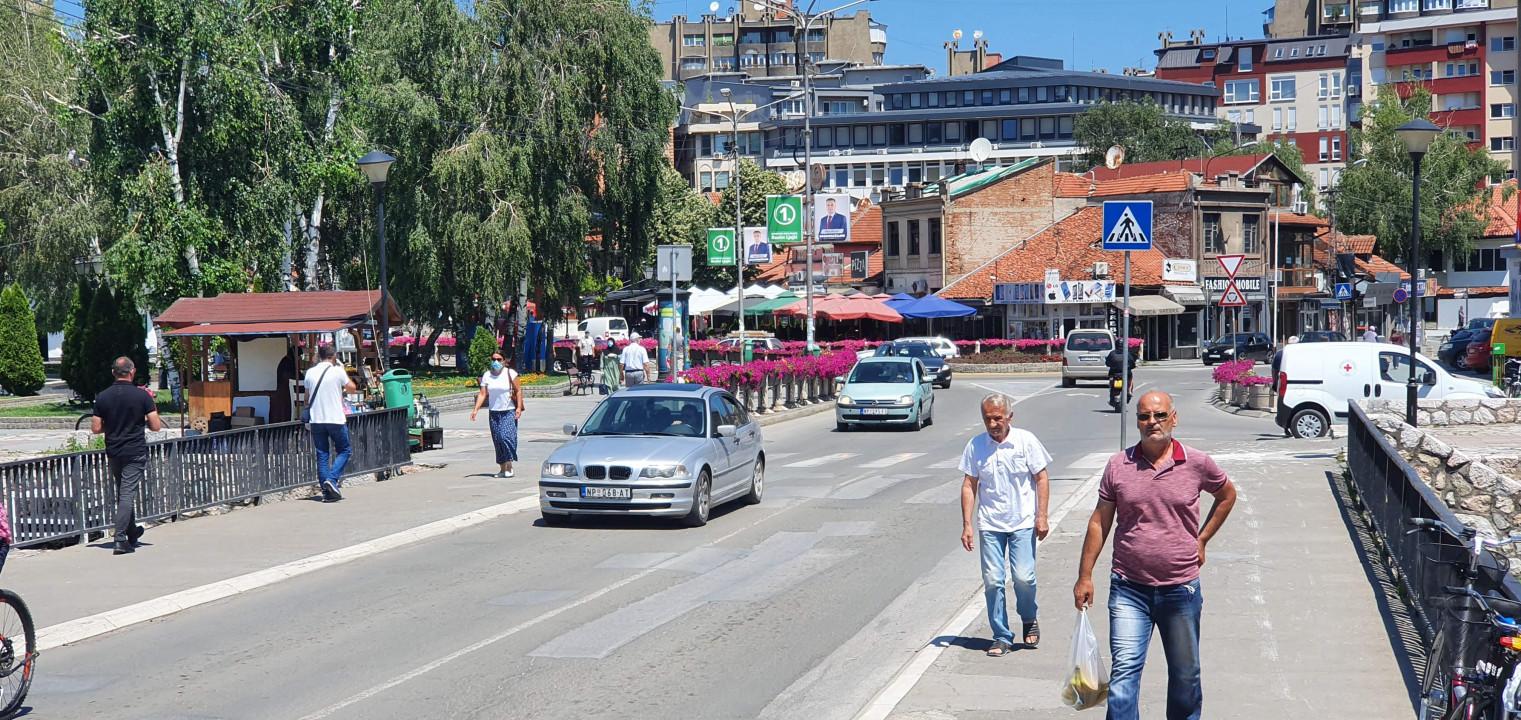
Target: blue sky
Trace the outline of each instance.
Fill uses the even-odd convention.
[[[1117,74],[1125,66],[1154,67],[1158,33],[1169,29],[1176,39],[1187,39],[1190,28],[1203,28],[1209,39],[1262,37],[1262,11],[1272,5],[1272,0],[876,0],[866,5],[874,17],[888,25],[888,63],[926,64],[940,74],[946,72],[944,44],[956,28],[963,30],[962,48],[968,48],[973,30],[982,30],[992,52],[1061,58],[1070,67],[1085,70],[1102,67]],[[657,20],[683,14],[694,18],[708,12],[709,0],[656,0],[654,10]],[[818,0],[816,10],[835,7],[849,0]],[[733,0],[721,0],[721,14],[727,14]]]

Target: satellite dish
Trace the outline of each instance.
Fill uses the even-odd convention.
[[[973,34],[974,40],[980,40],[984,33],[980,30],[975,30]]]
[[[991,142],[985,138],[978,138],[970,143],[968,150],[970,157],[979,164],[986,160],[991,154],[993,148]]]
[[[1123,164],[1125,156],[1125,151],[1123,147],[1116,145],[1110,147],[1105,154],[1105,166],[1109,169],[1113,170],[1117,169]]]
[[[781,173],[786,184],[788,193],[793,193],[802,192],[804,188],[806,180],[805,173],[801,170],[791,170]]]
[[[962,31],[959,29],[954,30],[952,35],[954,40],[960,40],[962,36]]]
[[[710,12],[715,13],[719,10],[720,4],[717,2],[711,2],[709,5]]]
[[[822,164],[816,163],[812,165],[811,176],[811,184],[815,190],[823,188],[827,179],[828,173],[827,168]]]

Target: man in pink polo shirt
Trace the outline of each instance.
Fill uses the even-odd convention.
[[[1198,574],[1205,561],[1205,548],[1227,518],[1236,500],[1235,488],[1211,457],[1172,438],[1178,418],[1170,395],[1155,390],[1140,397],[1135,414],[1142,441],[1110,458],[1099,486],[1099,501],[1090,519],[1073,597],[1079,610],[1093,604],[1092,570],[1112,528],[1115,536],[1108,606],[1113,664],[1106,717],[1112,720],[1139,720],[1139,681],[1154,628],[1159,632],[1168,664],[1167,720],[1197,720],[1203,711],[1199,640],[1202,593]],[[1206,491],[1215,499],[1201,529],[1198,499]]]

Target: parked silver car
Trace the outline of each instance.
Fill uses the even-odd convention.
[[[1107,329],[1074,329],[1067,334],[1062,355],[1062,387],[1073,387],[1078,379],[1106,379],[1108,372],[1106,357],[1115,347],[1115,336]]]
[[[542,466],[539,484],[542,517],[547,525],[559,524],[577,515],[640,515],[679,517],[688,527],[705,525],[713,506],[733,500],[759,504],[763,490],[765,461],[761,427],[735,398],[724,390],[692,384],[652,384],[637,386],[614,393],[595,408],[582,427],[567,423],[564,430],[576,438],[555,450]]]

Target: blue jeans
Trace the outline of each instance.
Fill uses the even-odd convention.
[[[312,423],[309,426],[315,449],[319,484],[323,482],[330,482],[335,488],[340,485],[343,472],[351,455],[351,444],[346,424]],[[330,454],[329,443],[331,443],[332,451]]]
[[[1036,543],[1033,528],[1009,532],[980,530],[981,566],[989,621],[994,640],[1014,644],[1007,613],[1005,584],[1011,579],[1015,595],[1017,612],[1024,622],[1035,622],[1037,617],[1035,559]],[[1011,564],[1013,572],[1010,579],[1008,570]]]
[[[1108,698],[1107,718],[1111,720],[1138,720],[1140,681],[1154,627],[1160,635],[1168,667],[1167,720],[1199,720],[1202,708],[1201,666],[1199,648],[1202,590],[1198,579],[1182,585],[1150,586],[1129,582],[1112,574],[1108,605],[1110,617],[1110,641],[1113,666]]]

